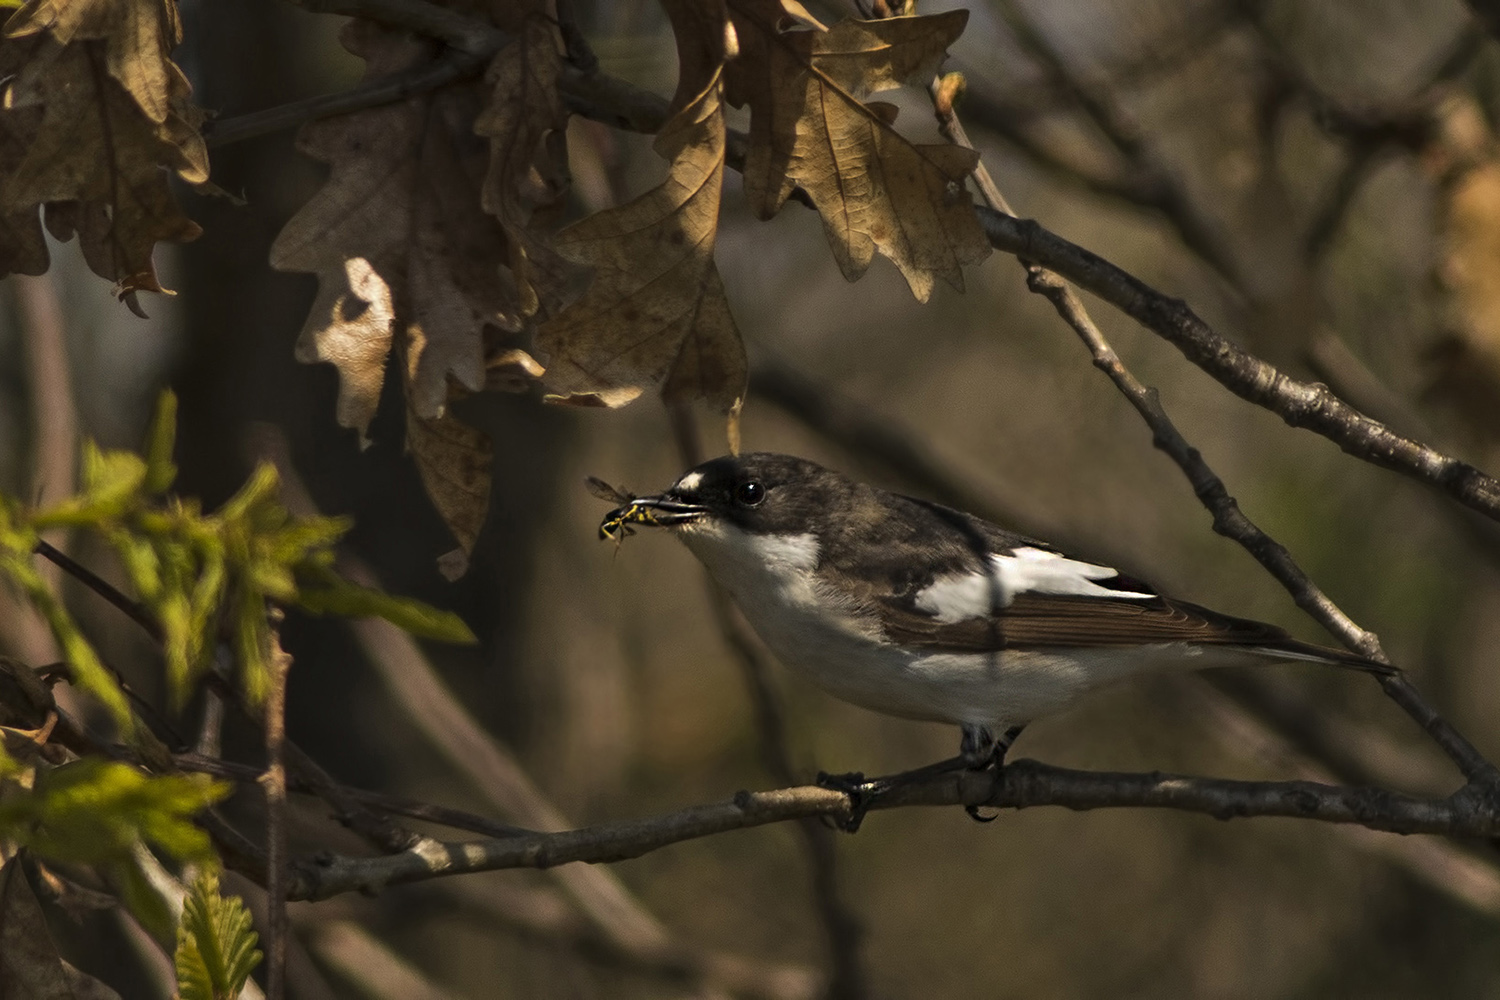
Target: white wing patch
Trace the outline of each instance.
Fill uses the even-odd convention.
[[[914,601],[917,608],[934,616],[938,621],[949,624],[990,614],[993,608],[1010,606],[1017,594],[1032,593],[1129,599],[1151,599],[1155,594],[1118,590],[1100,586],[1092,581],[1112,578],[1119,574],[1112,568],[1071,559],[1057,553],[1024,546],[1006,555],[990,555],[991,574],[971,573],[940,577],[917,594]]]

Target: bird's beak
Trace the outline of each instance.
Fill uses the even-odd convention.
[[[669,494],[635,498],[629,504],[611,511],[604,519],[600,526],[600,538],[618,540],[623,533],[631,533],[630,525],[669,526],[697,520],[709,512],[707,507],[680,499]]]

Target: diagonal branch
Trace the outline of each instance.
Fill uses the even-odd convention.
[[[1353,650],[1373,659],[1388,662],[1375,635],[1359,627],[1301,570],[1287,549],[1264,532],[1242,512],[1224,484],[1176,428],[1162,408],[1157,391],[1144,385],[1127,369],[1087,313],[1078,297],[1057,274],[1034,264],[1028,267],[1028,288],[1047,298],[1088,347],[1097,367],[1107,374],[1152,430],[1154,443],[1180,466],[1203,505],[1213,514],[1213,530],[1242,544],[1292,595],[1296,604]],[[1459,767],[1467,779],[1494,787],[1500,786],[1500,773],[1472,745],[1423,700],[1402,674],[1380,675],[1381,688],[1411,716]]]
[[[1296,380],[1220,335],[1181,300],[1168,297],[1105,259],[1054,234],[1033,221],[1017,219],[982,207],[976,209],[993,247],[1043,265],[1105,300],[1178,348],[1183,355],[1233,393],[1280,416],[1288,425],[1309,429],[1329,439],[1354,457],[1403,474],[1433,487],[1462,504],[1500,521],[1500,482],[1475,467],[1401,435],[1337,398],[1324,386]]]

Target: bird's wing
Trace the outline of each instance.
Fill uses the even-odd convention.
[[[903,645],[932,651],[987,652],[1009,649],[1116,647],[1180,642],[1293,648],[1300,645],[1281,629],[1268,624],[1229,617],[1198,606],[1153,595],[1146,598],[1121,598],[1033,593],[1016,594],[1009,605],[988,613],[948,622],[903,601],[882,601],[873,609],[888,639]]]

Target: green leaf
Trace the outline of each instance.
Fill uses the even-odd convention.
[[[245,520],[253,515],[258,507],[266,501],[274,499],[279,482],[279,477],[274,467],[267,463],[260,463],[244,486],[221,507],[216,516],[226,522],[235,522]]]
[[[121,518],[133,504],[138,503],[146,476],[146,464],[140,457],[127,451],[103,450],[91,441],[85,440],[82,447],[80,477],[82,486],[80,494],[66,500],[49,510],[38,513],[32,520],[33,527],[44,529],[57,526],[95,525]]]
[[[329,573],[324,579],[327,585],[316,589],[306,588],[299,592],[295,603],[311,613],[353,617],[373,616],[382,618],[404,630],[418,636],[461,644],[475,644],[478,640],[464,621],[455,613],[439,609],[419,600],[394,596],[373,588],[364,587],[343,580]]]
[[[204,872],[185,898],[174,960],[180,1000],[233,1000],[238,997],[246,981],[262,956],[257,947],[258,937],[252,927],[251,915],[238,897],[221,897],[216,874]]]
[[[145,458],[146,470],[144,490],[153,496],[165,493],[176,479],[177,469],[172,460],[175,443],[177,408],[177,398],[171,390],[164,390],[159,397],[146,442]]]
[[[97,697],[109,710],[125,735],[133,733],[134,722],[124,693],[82,634],[62,603],[51,591],[33,564],[30,549],[18,553],[7,546],[0,548],[0,573],[8,577],[23,592],[50,627],[64,656],[72,668],[75,684]]]
[[[267,609],[263,598],[251,589],[242,586],[235,612],[234,630],[235,649],[240,667],[242,688],[252,705],[261,705],[269,688],[270,674],[270,632],[267,620]]]
[[[200,775],[151,776],[126,764],[94,758],[84,758],[38,774],[35,787],[29,795],[14,795],[0,803],[0,837],[14,839],[32,847],[37,853],[62,861],[90,864],[127,859],[134,843],[143,838],[179,859],[205,859],[213,856],[207,835],[190,821],[190,816],[228,795],[231,785]]]

